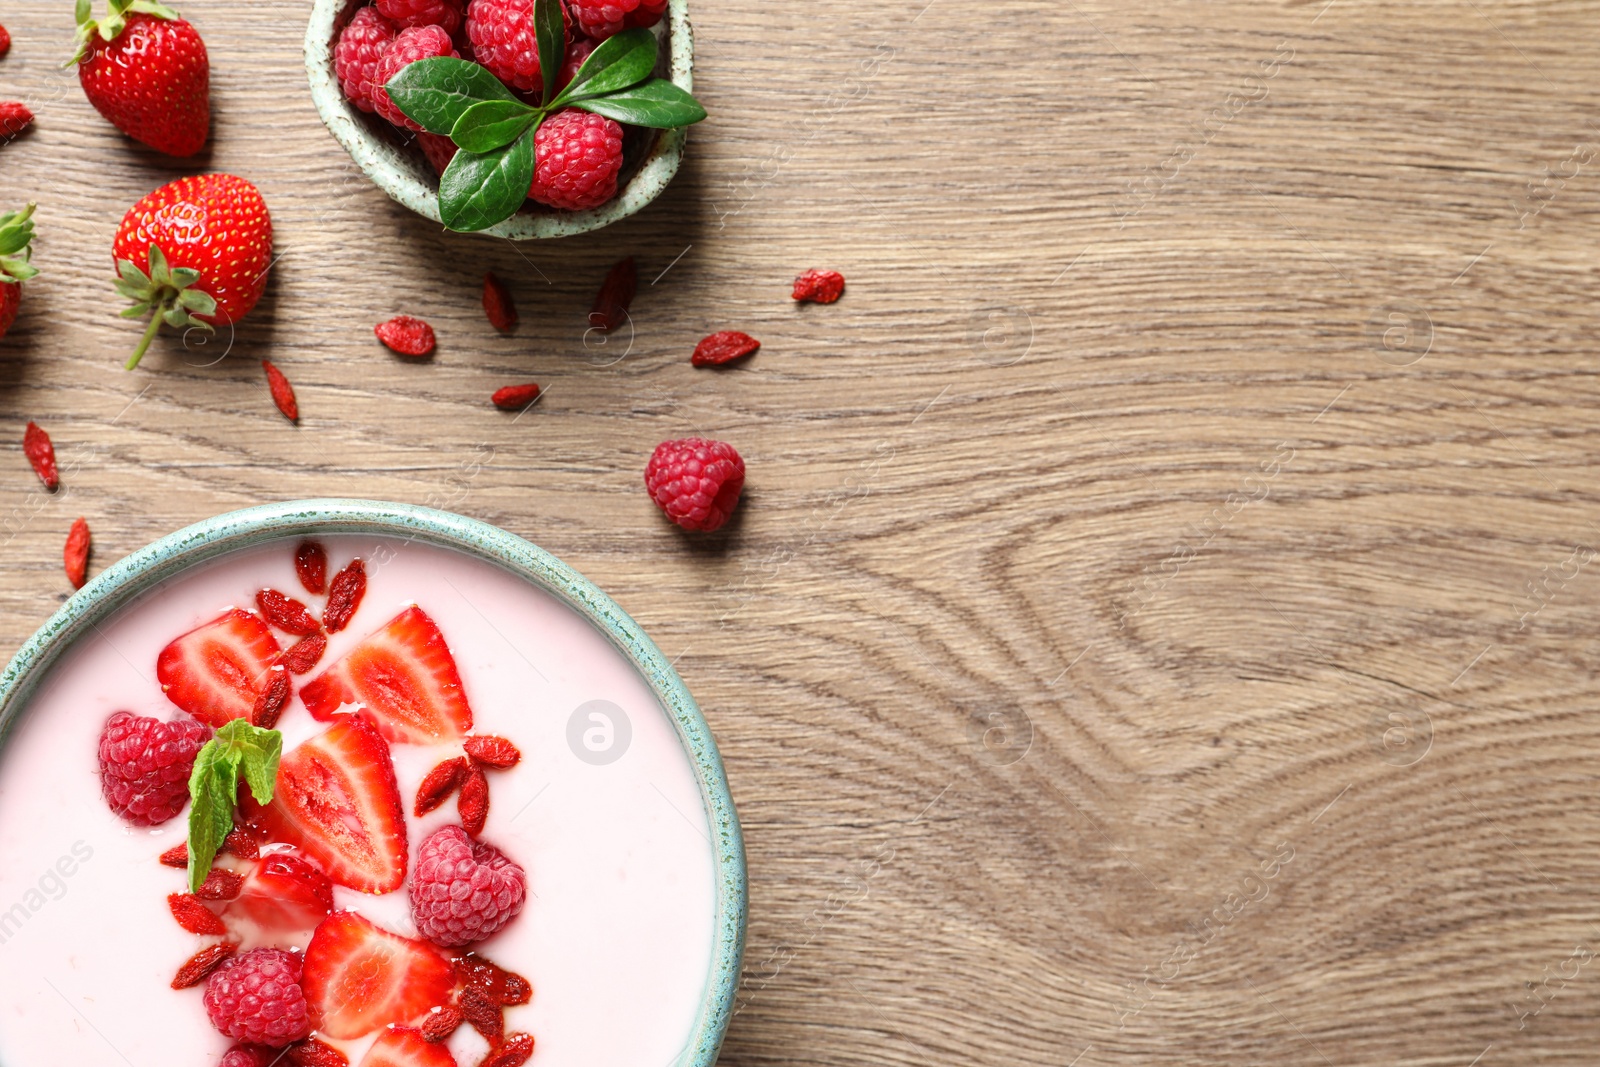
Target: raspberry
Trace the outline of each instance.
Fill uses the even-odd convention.
[[[568,107],[556,113],[541,124],[535,134],[536,166],[529,192],[531,198],[550,206],[567,210],[584,210],[602,205],[615,194],[617,177],[622,161],[622,127],[612,119]]]
[[[233,1046],[227,1051],[219,1062],[218,1067],[268,1067],[275,1062],[279,1054],[262,1046],[241,1044]]]
[[[470,0],[467,17],[467,34],[479,62],[504,83],[524,91],[543,90],[543,83],[534,20],[535,0]],[[564,10],[564,25],[567,17]]]
[[[177,816],[189,799],[188,782],[197,754],[210,737],[211,729],[187,716],[169,723],[120,710],[109,718],[101,734],[99,749],[103,793],[112,810],[136,825],[153,826]]]
[[[405,116],[393,102],[383,87],[406,66],[421,59],[440,57],[457,57],[449,33],[437,26],[426,25],[408,28],[400,33],[379,60],[371,94],[375,110],[382,117],[399,127],[420,132],[421,127]]]
[[[375,7],[360,7],[341,33],[334,51],[335,70],[347,99],[359,109],[369,113],[375,110],[373,94],[379,61],[397,36],[400,30]]]
[[[219,967],[209,978],[204,998],[205,1007],[212,1023],[219,1031],[236,1040],[280,1048],[307,1036],[311,1029],[306,1000],[299,984],[301,957],[279,949],[259,948],[238,956]]]
[[[375,7],[383,15],[405,28],[430,25],[439,26],[453,36],[461,24],[463,16],[459,0],[375,0]]]
[[[558,92],[566,88],[576,75],[581,66],[598,45],[596,41],[583,37],[574,36],[568,45],[563,63],[556,80],[555,90]]]
[[[720,528],[733,513],[745,480],[745,465],[738,452],[727,443],[697,438],[687,438],[662,443],[656,448],[647,465],[645,480],[650,495],[671,521],[687,530],[709,532]]]
[[[9,139],[21,133],[31,125],[35,116],[25,104],[15,101],[0,101],[0,138]]]
[[[760,342],[746,334],[738,331],[723,331],[709,335],[701,340],[694,351],[691,362],[695,367],[716,366],[756,353],[760,346]]]
[[[459,147],[447,136],[431,134],[424,131],[418,134],[418,143],[429,163],[438,175],[442,175],[454,158]]]
[[[436,344],[435,331],[425,322],[410,316],[400,315],[375,327],[375,332],[380,341],[387,347],[399,354],[419,358],[431,354]],[[328,626],[330,632],[335,628]]]
[[[470,944],[494,934],[518,914],[524,903],[526,890],[524,870],[491,845],[472,841],[460,826],[445,826],[423,841],[410,887],[413,919],[420,933],[433,942],[450,947]]]
[[[627,28],[652,26],[660,20],[667,7],[667,0],[567,0],[567,6],[584,34],[598,41],[603,40]]]
[[[844,290],[846,279],[837,271],[810,269],[796,277],[792,290],[792,299],[797,301],[827,304],[837,301]]]

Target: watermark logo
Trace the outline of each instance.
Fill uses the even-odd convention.
[[[572,713],[567,722],[566,735],[569,748],[578,759],[591,765],[602,766],[617,762],[627,751],[631,742],[631,722],[625,711],[615,703],[605,700],[592,700],[579,705]]]
[[[1418,707],[1374,713],[1369,724],[1370,741],[1384,761],[1398,767],[1409,767],[1421,761],[1429,752],[1433,739],[1433,723],[1427,712]]]
[[[979,310],[970,321],[968,335],[969,346],[986,364],[996,367],[1004,367],[1016,364],[1030,353],[1034,337],[1034,325],[1030,314],[1022,308],[1011,306],[996,306]]]
[[[1010,766],[1022,760],[1030,750],[1034,735],[1034,729],[1030,718],[1018,705],[985,703],[968,707],[966,718],[968,735],[987,761],[997,766]]]
[[[1380,307],[1373,312],[1367,323],[1366,334],[1369,342],[1380,358],[1390,366],[1403,367],[1417,363],[1429,353],[1434,340],[1434,327],[1430,316],[1424,308],[1410,300],[1398,300]]]

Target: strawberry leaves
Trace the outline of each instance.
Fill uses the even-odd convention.
[[[0,283],[14,283],[29,280],[40,272],[29,263],[34,226],[31,219],[37,205],[30,203],[21,211],[0,214]]]
[[[115,40],[124,30],[129,13],[140,13],[166,20],[177,20],[179,16],[177,12],[153,0],[108,0],[108,15],[98,20],[92,18],[92,0],[77,0],[75,14],[77,26],[74,55],[64,66],[70,66],[83,60],[87,56],[92,40],[97,36],[106,43]]]
[[[198,316],[215,315],[217,308],[216,300],[210,293],[195,287],[201,279],[200,272],[190,268],[171,268],[160,247],[152,242],[149,246],[147,271],[125,258],[117,263],[119,278],[115,285],[119,294],[132,301],[132,305],[120,313],[123,318],[138,318],[153,312],[150,324],[133,354],[125,365],[125,369],[132,370],[138,365],[163,322],[177,328],[195,327],[213,333],[215,327]]]
[[[191,892],[197,892],[209,873],[216,854],[233,828],[233,814],[241,774],[253,798],[263,806],[271,801],[282,748],[282,735],[277,731],[258,728],[239,718],[227,722],[198,753],[190,779],[189,789],[192,802],[188,825],[188,877]]]
[[[485,68],[465,60],[439,56],[409,64],[385,85],[391,99],[404,114],[430,133],[449,137],[460,150],[440,179],[440,218],[449,229],[464,232],[483,230],[511,217],[526,199],[536,166],[535,133],[545,118],[566,107],[580,108],[628,124],[668,130],[704,120],[706,110],[688,93],[669,80],[652,76],[657,63],[657,41],[648,29],[628,29],[599,44],[563,91],[555,93],[555,80],[564,53],[565,35],[560,0],[536,0],[534,19],[544,82],[540,105],[524,104]]]

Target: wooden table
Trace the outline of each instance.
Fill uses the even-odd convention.
[[[1591,677],[1600,661],[1596,381],[1600,2],[1417,2],[953,4],[699,4],[697,88],[711,112],[669,193],[637,218],[590,237],[523,246],[442,233],[373,190],[315,117],[299,55],[307,4],[186,2],[212,49],[216,120],[210,157],[179,165],[129,144],[91,111],[69,71],[70,4],[10,0],[0,93],[34,102],[37,130],[0,150],[5,202],[39,201],[38,279],[0,353],[0,421],[11,455],[1,482],[0,644],[7,655],[66,598],[60,543],[78,514],[95,529],[94,570],[185,523],[262,501],[346,495],[438,505],[501,525],[550,549],[612,592],[675,660],[718,734],[749,843],[752,913],[746,974],[723,1062],[849,1064],[1594,1064],[1597,1052],[1600,720]],[[108,248],[126,206],[169,178],[209,168],[247,175],[270,202],[280,256],[264,304],[229,338],[191,349],[166,336],[135,374],[119,369],[138,329],[115,316]],[[693,433],[735,442],[751,471],[738,519],[721,535],[690,538],[663,523],[640,484],[656,442]],[[642,271],[631,336],[585,340],[587,306],[609,263],[628,254]],[[377,347],[371,325],[401,311],[430,319],[442,338],[435,360],[413,366]],[[689,366],[698,337],[733,327],[761,338],[760,355],[720,374]],[[52,431],[66,467],[62,491],[46,496],[19,454],[28,418]],[[490,268],[512,283],[523,326],[501,337],[483,320],[478,282]],[[788,281],[812,265],[842,269],[850,289],[837,306],[794,306]],[[292,427],[271,408],[258,360],[269,356],[295,381],[303,417]],[[496,387],[531,379],[549,395],[520,419],[487,405]]]

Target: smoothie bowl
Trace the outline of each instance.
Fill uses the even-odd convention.
[[[359,501],[308,501],[238,511],[178,532],[120,561],[72,598],[20,651],[0,678],[0,946],[0,1066],[57,1067],[61,1062],[325,1067],[711,1066],[729,1021],[745,934],[746,888],[741,834],[715,744],[697,706],[660,652],[617,605],[570,568],[522,539],[476,521],[427,509]]]

